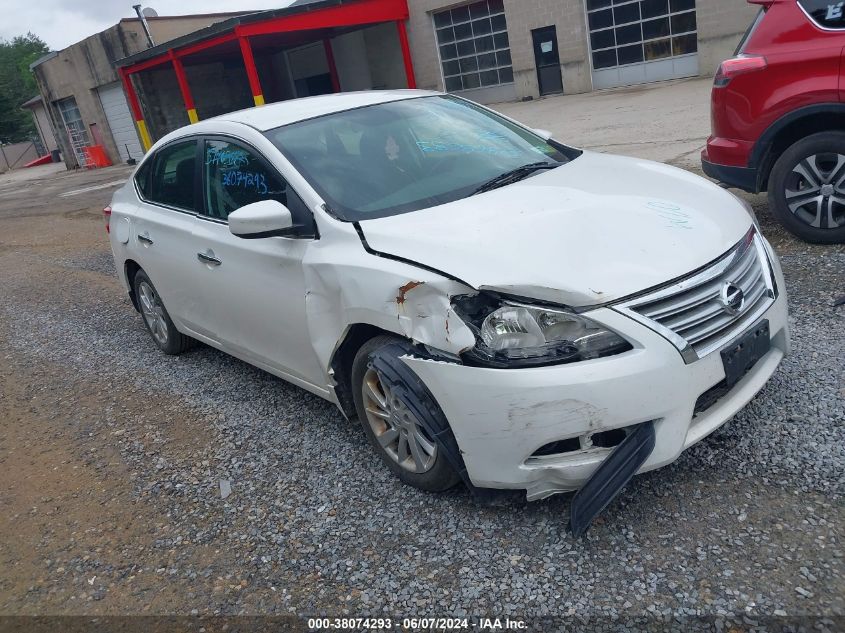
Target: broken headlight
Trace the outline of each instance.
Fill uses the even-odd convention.
[[[469,321],[476,333],[477,344],[468,354],[468,359],[481,364],[499,367],[515,367],[538,366],[582,361],[617,354],[632,349],[631,345],[616,333],[585,317],[565,310],[504,301],[493,309],[481,310],[476,297],[468,298],[471,305],[456,305],[456,311],[463,316],[469,316]],[[475,314],[471,315],[461,308],[469,307]]]

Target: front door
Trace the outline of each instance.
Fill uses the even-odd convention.
[[[533,30],[532,34],[540,95],[559,94],[563,92],[563,85],[555,25]]]
[[[229,353],[286,377],[325,387],[325,381],[309,336],[305,308],[306,293],[302,261],[314,238],[313,217],[305,205],[275,170],[253,148],[227,140],[207,139],[204,144],[203,185],[206,210],[197,223],[194,235],[198,252],[194,254],[201,294],[205,302],[205,317],[203,328]],[[289,208],[299,229],[290,237],[274,237],[259,239],[245,239],[234,236],[228,229],[228,214],[248,204],[274,198]]]

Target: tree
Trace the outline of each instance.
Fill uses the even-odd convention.
[[[20,105],[39,93],[29,65],[48,52],[49,48],[42,40],[32,33],[28,33],[24,36],[18,36],[9,41],[0,39],[0,142],[5,143],[25,141],[35,133],[35,129],[30,112],[21,110]]]

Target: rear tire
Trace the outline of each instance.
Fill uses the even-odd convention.
[[[770,206],[777,218],[787,230],[805,241],[822,244],[845,243],[845,132],[832,131],[810,135],[790,146],[777,160],[769,176],[768,193]]]
[[[359,420],[370,443],[387,467],[404,483],[427,492],[442,492],[456,485],[461,480],[437,444],[419,423],[416,418],[398,399],[394,398],[375,370],[370,367],[370,355],[378,349],[402,340],[392,336],[378,336],[364,343],[354,358],[351,376],[354,401]]]
[[[189,349],[194,344],[194,339],[180,333],[176,328],[151,280],[143,270],[139,270],[134,277],[133,284],[135,295],[144,323],[154,342],[161,351],[169,355],[177,355]]]

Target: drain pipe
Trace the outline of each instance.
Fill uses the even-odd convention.
[[[141,22],[145,32],[150,48],[154,47],[155,43],[152,37],[148,23],[145,16],[142,11],[142,4],[137,4],[132,6],[141,21]]]

